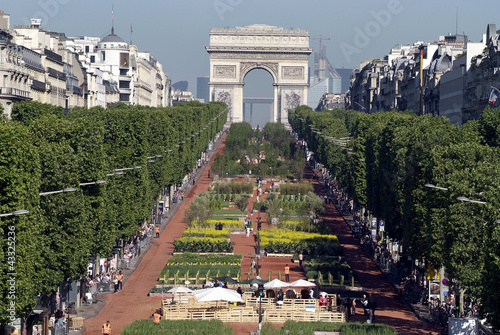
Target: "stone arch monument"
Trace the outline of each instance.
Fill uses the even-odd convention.
[[[264,25],[251,25],[234,28],[216,28],[210,30],[210,45],[205,47],[210,57],[210,101],[222,101],[227,103],[229,108],[228,122],[243,122],[243,93],[244,79],[247,73],[254,69],[263,69],[270,73],[273,79],[274,93],[274,106],[271,121],[288,124],[288,109],[307,104],[308,72],[308,61],[312,50],[309,46],[309,34],[307,30],[292,29],[288,30],[279,27]]]

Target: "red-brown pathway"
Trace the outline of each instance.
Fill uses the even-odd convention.
[[[424,334],[439,334],[438,330],[435,326],[423,321],[418,320],[398,297],[394,288],[385,278],[370,257],[363,252],[359,247],[359,240],[353,237],[347,224],[342,217],[333,204],[327,204],[325,213],[322,216],[322,220],[326,222],[330,226],[332,233],[336,234],[341,244],[344,248],[344,258],[356,273],[359,282],[365,288],[367,293],[374,298],[377,304],[377,309],[375,313],[375,322],[386,324],[396,329],[399,334],[411,335]],[[312,169],[306,169],[305,179],[313,184],[315,191],[318,195],[327,195],[322,186],[314,176]],[[354,317],[350,320],[366,321],[367,317],[360,314]],[[358,313],[363,309],[357,308]]]

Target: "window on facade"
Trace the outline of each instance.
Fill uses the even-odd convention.
[[[91,55],[93,56],[90,56],[90,61],[91,63],[95,63],[95,55]]]
[[[5,75],[3,77],[3,85],[1,86],[6,87],[7,87],[7,79],[8,77],[9,76]]]
[[[128,81],[120,81],[119,84],[119,88],[125,89],[129,89],[130,87],[130,82]]]
[[[89,51],[89,46],[87,46],[89,45],[85,46],[85,52],[88,53]]]
[[[128,72],[128,69],[120,69],[120,75],[122,76],[126,76]]]
[[[105,51],[101,51],[101,61],[105,61]]]
[[[123,102],[128,102],[130,97],[130,95],[128,94],[120,94],[120,101]]]

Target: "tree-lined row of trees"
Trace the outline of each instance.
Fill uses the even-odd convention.
[[[86,273],[89,255],[109,256],[117,238],[126,238],[136,232],[138,226],[150,217],[156,196],[168,186],[180,182],[185,175],[191,171],[200,155],[207,147],[210,140],[222,129],[226,119],[226,105],[221,103],[200,104],[196,102],[167,108],[152,108],[119,104],[109,108],[72,109],[65,116],[62,108],[30,101],[13,105],[12,120],[0,122],[0,213],[9,213],[21,209],[30,210],[28,215],[0,217],[1,243],[0,320],[4,324],[9,321],[7,309],[14,302],[16,316],[27,315],[33,308],[37,295],[51,293],[57,284],[68,278],[78,278]],[[39,193],[63,190],[69,188],[76,188],[74,192],[64,192],[40,197]],[[8,244],[8,232],[12,228],[15,232],[15,248]],[[15,285],[9,285],[7,280],[13,276],[8,273],[15,273]],[[107,182],[80,185],[103,180]]]
[[[315,112],[302,105],[289,115],[289,122],[301,138],[305,139],[319,162],[325,165],[334,175],[340,184],[358,204],[367,208],[377,217],[386,220],[386,230],[391,237],[403,240],[409,254],[415,258],[424,258],[435,266],[444,265],[448,273],[476,296],[481,298],[481,312],[495,327],[500,328],[500,294],[496,288],[500,274],[500,154],[498,138],[500,134],[500,111],[486,108],[479,120],[471,121],[460,127],[451,124],[446,118],[429,116],[418,117],[414,113],[389,112],[370,114],[342,110]],[[480,203],[458,201],[459,196],[479,201]],[[440,188],[430,188],[429,184]]]
[[[294,178],[298,176],[301,178],[303,170],[305,167],[305,160],[301,151],[295,144],[295,140],[291,137],[283,124],[279,123],[267,123],[264,128],[254,130],[249,123],[245,122],[231,124],[228,135],[226,139],[226,144],[223,156],[216,156],[212,165],[212,173],[221,177],[229,177],[237,175],[250,174],[255,175],[286,178]],[[260,159],[260,164],[255,163]]]

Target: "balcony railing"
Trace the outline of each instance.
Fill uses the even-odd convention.
[[[63,81],[66,81],[66,74],[63,72],[58,71],[52,68],[49,67],[47,68],[49,76],[56,78]]]
[[[31,92],[15,88],[9,87],[0,87],[0,96],[10,96],[23,99],[29,99],[31,98],[30,93]]]
[[[80,87],[76,86],[72,86],[72,92],[75,94],[79,95],[83,95],[82,90]]]
[[[46,90],[46,86],[45,82],[40,81],[36,80],[33,80],[32,83],[31,88],[40,91],[44,91]]]

